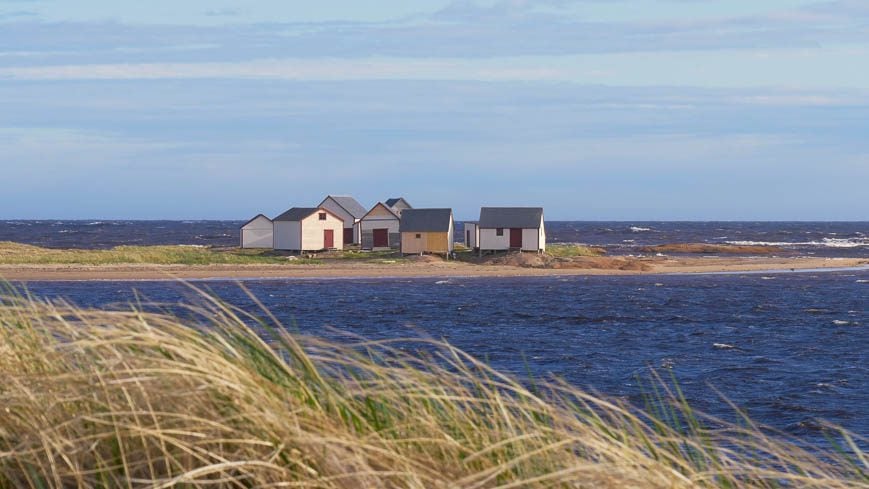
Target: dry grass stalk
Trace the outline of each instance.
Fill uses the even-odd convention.
[[[407,354],[392,341],[342,345],[311,337],[290,335],[277,328],[259,334],[249,325],[255,318],[212,299],[201,308],[190,308],[193,319],[146,313],[84,310],[68,305],[15,298],[4,300],[0,310],[0,482],[3,487],[138,487],[205,486],[211,487],[438,488],[582,487],[587,488],[800,487],[826,489],[868,487],[866,456],[852,443],[852,454],[811,453],[751,426],[708,429],[674,396],[675,409],[652,416],[559,382],[532,389],[444,343],[418,342],[426,354]],[[685,427],[676,429],[668,416],[677,416]]]

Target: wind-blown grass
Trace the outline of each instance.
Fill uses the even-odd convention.
[[[112,265],[135,264],[160,265],[197,265],[236,264],[241,265],[252,264],[319,264],[318,260],[302,259],[289,260],[285,257],[274,255],[268,250],[253,250],[232,248],[228,249],[219,249],[191,246],[120,246],[105,250],[73,249],[52,249],[11,242],[0,242],[0,264],[11,265]]]
[[[423,341],[417,345],[428,354],[407,353],[388,342],[341,344],[266,328],[261,336],[247,325],[253,318],[214,300],[181,319],[170,315],[78,309],[69,305],[12,298],[0,306],[0,487],[169,487],[175,485],[221,487],[429,488],[434,487],[492,488],[543,487],[624,488],[754,487],[866,488],[867,457],[845,436],[845,453],[811,453],[751,425],[743,427],[717,423],[714,430],[681,402],[677,393],[656,417],[560,383],[538,384],[532,388],[494,370],[447,344]]]

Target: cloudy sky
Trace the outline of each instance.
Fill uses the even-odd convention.
[[[869,220],[869,1],[860,0],[380,0],[371,3],[354,0],[149,0],[0,0],[0,218],[244,219],[260,211],[274,215],[293,205],[315,205],[325,193],[352,194],[366,205],[401,194],[417,206],[453,206],[459,219],[473,217],[481,205],[544,205],[549,219],[618,220]]]

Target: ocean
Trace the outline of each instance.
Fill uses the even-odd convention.
[[[783,254],[825,257],[869,257],[869,222],[617,222],[547,221],[547,240],[552,243],[578,243],[603,247],[611,254],[641,254],[644,246],[675,243],[750,244],[776,245],[783,248]],[[39,221],[8,221],[0,221],[0,241],[12,241],[54,248],[108,248],[120,245],[145,245],[178,244],[210,246],[238,246],[240,221],[70,221],[59,220]],[[462,227],[460,221],[456,227],[456,241],[462,241]]]
[[[288,329],[340,339],[349,335],[371,338],[442,338],[499,368],[524,377],[544,378],[557,377],[579,386],[641,405],[651,371],[679,383],[694,408],[733,421],[736,415],[722,399],[723,395],[758,421],[810,442],[823,443],[822,419],[867,437],[869,433],[869,270],[852,271],[586,277],[250,280],[243,283]],[[608,223],[548,223],[550,241],[579,242],[605,247],[613,253],[636,253],[639,246],[677,242],[748,242],[785,243],[790,254],[819,256],[869,256],[868,223]],[[9,221],[0,223],[0,238],[54,247],[108,247],[120,244],[155,244],[234,245],[236,222],[153,222]],[[163,281],[31,282],[27,289],[40,298],[64,298],[85,307],[129,308],[139,297],[174,308],[180,303],[199,300],[186,285]],[[258,308],[234,281],[197,281],[193,284],[253,313]]]

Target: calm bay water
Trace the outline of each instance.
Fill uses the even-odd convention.
[[[636,381],[655,367],[666,377],[673,373],[695,408],[733,420],[732,412],[720,399],[717,389],[759,421],[811,441],[822,441],[818,420],[824,419],[866,436],[869,430],[869,271],[847,272],[718,275],[690,276],[403,279],[353,280],[255,280],[244,283],[285,325],[313,334],[342,338],[345,333],[371,338],[401,338],[425,336],[444,339],[502,369],[521,375],[561,377],[576,385],[641,402],[643,390]],[[126,307],[134,301],[133,288],[151,301],[169,304],[196,300],[185,285],[169,282],[45,282],[28,284],[31,292],[46,298],[65,297],[82,306]],[[257,308],[233,281],[196,282],[234,304],[255,312]]]

